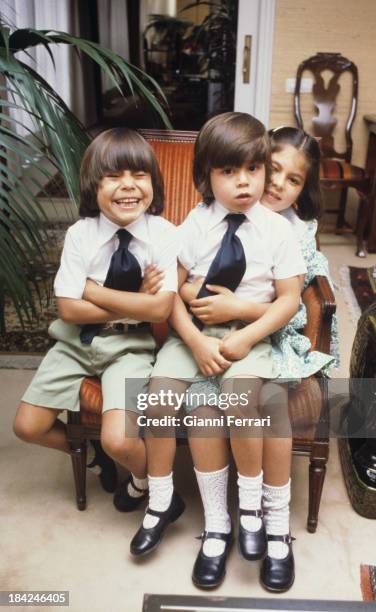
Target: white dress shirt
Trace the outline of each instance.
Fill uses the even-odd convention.
[[[115,224],[101,213],[95,218],[87,217],[79,220],[69,228],[66,235],[59,269],[55,278],[54,286],[55,296],[82,300],[86,279],[91,279],[103,286],[109,267],[111,258],[119,243],[116,233],[121,227]],[[133,237],[130,243],[129,250],[138,260],[143,276],[146,267],[151,264],[156,264],[165,274],[160,291],[177,291],[177,271],[176,266],[177,248],[177,228],[166,219],[146,213],[124,228],[130,232]],[[124,319],[124,322],[135,322],[130,319]]]
[[[275,300],[275,290],[274,281],[278,279],[286,279],[306,272],[306,268],[296,236],[290,224],[286,219],[257,202],[245,212],[246,218],[236,232],[243,245],[246,259],[246,270],[242,280],[235,292],[240,298],[257,302],[269,302]],[[178,229],[180,248],[178,258],[183,267],[188,271],[188,281],[193,282],[199,277],[205,277],[212,262],[220,247],[221,242],[228,226],[225,216],[231,212],[216,201],[208,206],[202,203],[190,212],[187,218]]]

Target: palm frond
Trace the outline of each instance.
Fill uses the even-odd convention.
[[[6,81],[0,84],[0,256],[2,263],[0,271],[0,292],[9,295],[13,302],[21,322],[28,321],[35,312],[35,299],[32,291],[33,277],[32,272],[36,265],[42,265],[48,249],[48,241],[45,230],[46,214],[37,194],[44,191],[44,185],[51,180],[56,172],[62,175],[73,207],[78,204],[79,168],[83,153],[90,141],[90,137],[84,127],[59,96],[38,72],[36,67],[27,66],[14,55],[20,51],[27,53],[35,47],[41,46],[48,52],[52,62],[54,44],[67,44],[81,56],[85,55],[96,64],[123,96],[130,95],[145,100],[153,111],[158,113],[166,127],[172,127],[163,105],[167,106],[166,97],[156,81],[109,49],[98,44],[63,32],[28,28],[13,31],[0,19],[0,72]],[[15,118],[14,111],[25,112],[29,122],[25,125],[22,118]]]

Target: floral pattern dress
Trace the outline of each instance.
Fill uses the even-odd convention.
[[[332,319],[330,355],[317,351],[310,351],[311,345],[309,340],[302,332],[307,320],[305,305],[301,303],[298,311],[288,324],[276,332],[271,336],[273,355],[279,374],[278,378],[305,378],[321,370],[324,375],[329,375],[330,370],[339,365],[338,337],[337,320],[335,314]],[[321,275],[326,277],[333,291],[335,287],[330,276],[328,260],[316,247],[317,220],[307,222],[300,220],[293,208],[291,207],[281,213],[290,221],[296,232],[307,268],[307,272],[304,282],[304,289],[310,284],[316,275]]]

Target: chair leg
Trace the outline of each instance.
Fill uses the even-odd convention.
[[[336,228],[337,230],[341,230],[344,227],[345,223],[345,211],[348,192],[348,188],[346,188],[342,190],[341,189],[339,210],[337,219]]]
[[[79,510],[85,510],[86,506],[86,456],[87,452],[86,441],[79,443],[70,442],[72,464],[74,476],[76,495],[76,502]]]
[[[315,533],[317,527],[319,510],[326,471],[326,465],[328,458],[328,454],[329,448],[327,443],[318,443],[320,446],[321,456],[319,457],[311,455],[309,469],[309,493],[307,527],[308,532]]]
[[[357,220],[356,235],[357,241],[356,256],[364,258],[366,257],[366,253],[364,245],[364,239],[368,221],[369,215],[369,202],[367,197],[361,195],[360,199]]]

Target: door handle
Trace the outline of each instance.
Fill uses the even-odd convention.
[[[242,75],[243,73],[243,83],[250,83],[250,73],[251,59],[252,35],[245,35],[244,39],[243,60]]]

